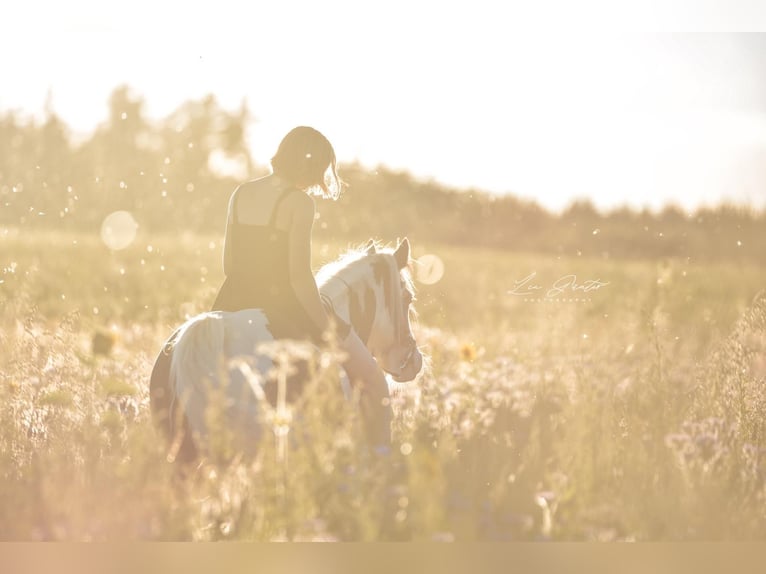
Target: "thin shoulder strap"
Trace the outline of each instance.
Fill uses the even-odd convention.
[[[275,225],[280,205],[286,197],[297,190],[293,188],[288,188],[280,194],[275,202],[273,207],[271,216],[268,224],[271,228]]]

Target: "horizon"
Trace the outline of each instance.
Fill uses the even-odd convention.
[[[624,206],[657,211],[672,203],[687,211],[727,203],[766,209],[766,34],[546,33],[510,31],[494,6],[476,5],[483,19],[471,30],[459,8],[443,8],[439,28],[430,27],[431,10],[414,6],[402,20],[394,9],[376,15],[375,25],[360,11],[333,0],[324,8],[298,3],[309,18],[291,21],[291,5],[241,8],[228,0],[220,2],[221,14],[249,11],[216,30],[205,11],[188,8],[180,15],[170,7],[140,1],[123,14],[78,0],[65,9],[42,1],[54,16],[36,24],[47,43],[19,51],[28,32],[19,25],[0,38],[0,54],[14,54],[2,63],[13,79],[0,95],[0,109],[40,118],[50,94],[53,110],[76,135],[88,133],[106,119],[108,94],[123,83],[146,100],[145,117],[157,121],[186,101],[213,94],[223,107],[234,110],[245,100],[256,119],[248,128],[249,149],[256,164],[264,167],[284,134],[296,125],[313,125],[331,139],[340,162],[407,172],[420,181],[431,180],[448,188],[514,195],[556,213],[583,198],[603,212]],[[345,22],[359,23],[311,43],[317,29],[334,24],[333,14],[342,12]],[[294,26],[295,45],[284,47],[284,27],[260,26],[254,35],[251,22],[263,20]],[[17,20],[34,20],[37,8],[25,4],[12,7]],[[79,6],[88,17],[71,19]],[[141,10],[152,8],[150,19]]]
[[[443,180],[431,174],[418,174],[405,167],[390,166],[383,163],[373,164],[365,163],[358,158],[346,159],[339,158],[339,169],[348,168],[361,169],[370,174],[376,174],[381,170],[404,174],[418,184],[434,184],[447,191],[469,194],[476,193],[499,197],[505,196],[532,203],[554,215],[559,215],[576,204],[587,203],[602,216],[608,216],[613,212],[627,209],[636,213],[646,211],[657,216],[667,209],[678,209],[687,217],[693,217],[697,211],[708,209],[732,208],[749,210],[758,216],[766,214],[766,203],[761,205],[722,198],[715,202],[705,202],[692,206],[684,205],[672,199],[653,205],[639,205],[628,202],[601,205],[588,196],[572,196],[564,203],[556,207],[552,207],[534,197],[529,197],[512,191],[495,191],[474,185],[462,185]],[[64,124],[71,143],[76,146],[84,142],[94,134],[96,129],[107,122],[106,112],[102,121],[97,122],[89,131],[74,129],[65,118],[58,114],[53,106],[53,112]],[[212,170],[220,176],[232,176],[236,178],[238,165],[234,166],[225,160],[221,162],[219,157],[217,161],[213,161]],[[253,146],[249,144],[248,148],[255,168],[264,173],[271,170],[268,162],[252,156]],[[20,119],[39,121],[45,116],[44,111],[40,110],[36,113],[25,112],[26,116]],[[148,124],[156,124],[167,118],[156,116],[152,117],[144,116]],[[242,177],[260,177],[261,173],[252,173]],[[136,96],[142,97],[132,87],[125,85]],[[0,110],[0,115],[18,110]],[[252,120],[251,127],[258,124]]]

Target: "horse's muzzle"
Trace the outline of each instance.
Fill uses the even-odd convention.
[[[423,358],[419,350],[415,345],[402,363],[397,373],[390,373],[394,381],[402,383],[411,381],[417,377],[421,370],[423,365]]]

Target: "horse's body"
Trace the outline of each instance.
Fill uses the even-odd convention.
[[[209,406],[211,388],[223,389],[227,399],[223,418],[228,428],[247,443],[255,446],[262,430],[259,402],[274,397],[265,396],[261,387],[254,388],[252,379],[230,361],[237,356],[264,380],[273,364],[269,356],[256,352],[257,345],[273,340],[265,314],[256,308],[233,312],[211,312],[194,316],[176,330],[166,342],[155,363],[151,379],[151,404],[155,422],[171,440],[171,454],[182,461],[195,458],[198,446],[195,442],[204,442],[207,434],[206,413]],[[406,270],[409,254],[409,244],[405,239],[395,251],[378,252],[372,244],[366,250],[354,253],[324,267],[316,276],[320,292],[340,319],[349,323],[376,359],[380,367],[400,383],[414,379],[422,368],[422,358],[412,335],[409,320],[409,308],[412,297],[412,285]]]

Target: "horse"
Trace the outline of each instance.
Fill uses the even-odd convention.
[[[269,400],[246,373],[242,365],[264,378],[274,365],[272,357],[256,350],[274,339],[264,313],[257,308],[233,312],[218,311],[202,313],[187,320],[165,342],[155,361],[150,380],[150,402],[153,420],[170,442],[171,448],[167,459],[188,462],[197,459],[207,433],[205,418],[211,388],[222,389],[227,399],[224,422],[248,444],[255,445],[262,431],[263,423],[258,401]],[[414,296],[414,286],[409,270],[410,245],[406,238],[393,249],[380,249],[372,239],[364,248],[351,251],[322,267],[316,275],[320,296],[338,318],[351,326],[370,351],[380,367],[397,383],[411,382],[420,374],[424,360],[412,333],[410,318]]]

